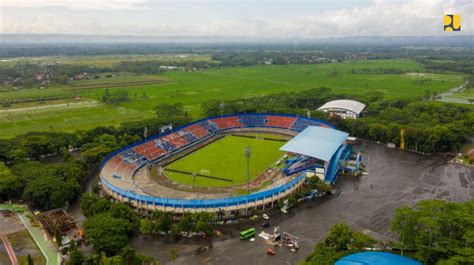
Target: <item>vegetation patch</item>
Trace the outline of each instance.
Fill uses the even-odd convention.
[[[8,238],[11,244],[20,263],[21,264],[28,264],[28,253],[34,261],[34,264],[40,265],[45,264],[45,259],[41,253],[39,249],[34,242],[27,229],[8,235]]]

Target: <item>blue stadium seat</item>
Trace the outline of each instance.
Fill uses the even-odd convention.
[[[240,117],[240,121],[244,126],[245,127],[265,127],[266,123],[266,117],[263,115],[243,115],[241,116]]]
[[[298,118],[294,123],[292,126],[292,129],[300,132],[307,128],[309,126],[318,126],[322,124],[316,121],[304,118]]]

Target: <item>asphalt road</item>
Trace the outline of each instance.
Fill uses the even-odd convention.
[[[339,222],[345,222],[353,229],[364,232],[380,240],[388,241],[397,239],[387,228],[396,208],[402,205],[413,205],[419,200],[436,198],[455,201],[463,201],[474,198],[474,169],[464,166],[447,164],[443,156],[426,156],[410,152],[387,148],[382,145],[367,143],[363,151],[363,161],[367,165],[369,174],[359,180],[349,177],[338,179],[337,188],[342,191],[340,195],[303,203],[286,214],[276,213],[270,215],[272,225],[279,225],[281,230],[288,232],[300,238],[300,248],[295,254],[284,247],[276,248],[276,256],[269,256],[264,252],[269,247],[263,239],[257,236],[254,242],[239,240],[237,231],[233,234],[210,242],[200,241],[161,242],[156,240],[137,238],[132,241],[132,245],[146,254],[154,256],[163,263],[167,263],[167,254],[170,248],[176,248],[179,257],[170,264],[236,264],[240,265],[261,264],[296,264],[312,251],[315,244],[323,239],[331,226]],[[203,251],[198,250],[209,245],[209,250]],[[265,230],[272,232],[273,226]],[[256,226],[259,234],[261,228]]]

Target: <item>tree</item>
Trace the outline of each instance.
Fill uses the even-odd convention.
[[[11,168],[14,175],[18,177],[21,187],[18,191],[23,193],[23,198],[32,202],[37,206],[44,209],[63,207],[69,202],[75,199],[80,192],[80,187],[79,182],[82,178],[84,174],[84,169],[81,163],[71,159],[62,163],[53,163],[49,164],[32,161],[16,164]]]
[[[179,222],[179,230],[182,231],[191,231],[193,223],[193,219],[191,214],[184,214],[181,218]]]
[[[415,245],[414,237],[413,236],[416,232],[416,220],[417,218],[415,212],[410,207],[404,206],[399,208],[395,210],[395,215],[390,224],[390,229],[393,231],[398,233],[400,242],[401,255],[404,256],[404,250],[408,248],[409,249],[413,248]]]
[[[181,230],[180,229],[179,225],[175,223],[171,225],[170,231],[170,235],[175,238],[178,239],[180,235]]]
[[[56,242],[56,245],[59,247],[57,248],[61,247],[62,241],[63,236],[60,230],[56,225],[54,228],[54,238]]]
[[[16,196],[21,192],[22,186],[20,179],[12,173],[10,169],[2,162],[0,162],[0,197],[10,198]]]
[[[218,219],[222,219],[225,215],[225,210],[223,209],[219,209],[216,213]]]
[[[328,235],[324,241],[316,245],[313,252],[307,256],[301,264],[304,265],[332,265],[339,259],[349,254],[361,251],[368,247],[372,247],[378,242],[366,235],[359,232],[353,232],[345,223],[340,223],[332,226]]]
[[[93,244],[95,249],[100,252],[104,252],[108,255],[115,255],[128,244],[128,240],[133,228],[133,226],[127,219],[115,218],[108,213],[102,213],[88,218],[84,223],[84,227],[86,235],[86,239]]]
[[[33,259],[30,254],[28,254],[27,259],[28,265],[34,265],[34,263]]]
[[[171,248],[173,249],[170,249],[168,256],[170,261],[172,261],[176,259],[177,257],[177,252],[175,248]]]
[[[396,210],[395,216],[391,223],[390,228],[398,234],[402,250],[409,248],[415,253],[414,256],[426,264],[466,264],[472,263],[474,256],[474,240],[472,240],[474,232],[474,200],[461,203],[448,202],[440,200],[425,200],[417,203],[415,207],[411,208],[405,206]]]
[[[112,203],[108,212],[110,213],[112,217],[117,218],[125,219],[129,221],[133,226],[134,230],[139,227],[139,219],[136,213],[132,208],[132,207],[124,203]]]
[[[154,230],[154,224],[148,219],[144,218],[140,220],[140,224],[139,229],[140,233],[144,235],[150,235]]]
[[[347,250],[352,238],[352,232],[349,227],[345,224],[343,223],[338,223],[340,224],[336,224],[331,227],[329,236],[327,237],[325,242],[327,246],[329,246],[337,251],[340,251]]]
[[[45,177],[35,179],[29,182],[24,190],[23,195],[24,198],[35,203],[37,205],[41,207],[46,209],[50,209],[64,207],[66,203],[73,200],[80,191],[80,187],[78,182],[74,180],[64,181],[60,178],[54,175],[50,175]]]
[[[184,109],[184,107],[181,103],[177,103],[173,104],[162,103],[155,107],[154,109],[156,113],[158,118],[162,123],[169,124],[183,124],[190,121],[190,118],[188,114]]]
[[[157,221],[155,224],[158,231],[163,231],[167,233],[170,231],[172,224],[171,214],[168,212],[159,212],[158,216]]]
[[[120,254],[121,255],[123,264],[132,265],[141,265],[145,263],[146,262],[150,262],[153,260],[143,255],[137,255],[136,251],[132,248],[129,246],[125,246],[127,247],[124,247]]]
[[[197,232],[204,232],[206,235],[210,235],[212,232],[212,227],[210,223],[210,222],[212,219],[212,214],[205,212],[201,212],[196,214],[195,228],[193,229]]]
[[[100,213],[104,213],[108,211],[111,207],[112,203],[107,199],[105,198],[101,198],[94,194],[89,192],[87,192],[82,195],[81,200],[80,206],[81,210],[86,217],[90,217]]]
[[[69,252],[69,257],[67,261],[66,265],[83,265],[85,262],[85,256],[82,252],[78,250],[76,244],[74,240],[71,240],[68,252]]]

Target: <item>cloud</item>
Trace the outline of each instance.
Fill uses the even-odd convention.
[[[300,15],[273,17],[267,15],[264,7],[261,11],[260,16],[248,18],[240,14],[232,14],[227,17],[216,19],[207,19],[200,20],[184,15],[181,8],[200,8],[199,13],[211,17],[215,14],[213,10],[205,10],[208,6],[204,4],[177,8],[169,5],[153,8],[153,13],[158,18],[158,12],[173,11],[172,19],[150,19],[145,22],[124,17],[120,19],[106,20],[99,16],[93,16],[88,19],[74,20],[63,14],[47,14],[47,20],[43,13],[25,22],[20,19],[4,19],[2,32],[19,33],[66,33],[89,34],[138,35],[167,36],[224,36],[257,37],[335,37],[358,36],[414,36],[443,35],[443,15],[447,13],[456,13],[461,14],[462,26],[461,34],[473,34],[473,14],[474,4],[467,0],[402,0],[398,1],[382,0],[375,0],[367,6],[321,12],[313,15]],[[30,0],[24,1],[4,0],[19,5],[42,6],[55,5],[75,9],[85,9],[90,5],[94,5],[98,9],[132,9],[147,8],[148,1],[144,0],[86,0],[78,1],[40,0],[36,1]],[[244,8],[246,3],[241,3]],[[301,5],[305,3],[294,3]],[[86,12],[80,10],[76,12]]]
[[[2,0],[0,7],[8,7],[31,8],[54,7],[62,7],[70,9],[80,9],[109,10],[132,9],[145,9],[149,8],[144,4],[147,4],[148,0]]]

